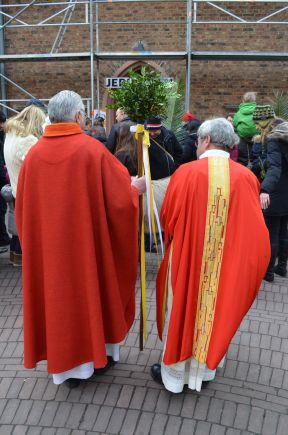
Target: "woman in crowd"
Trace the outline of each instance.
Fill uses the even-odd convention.
[[[106,132],[104,127],[103,124],[104,121],[103,118],[99,117],[95,119],[93,123],[93,127],[91,124],[91,119],[90,121],[90,125],[88,129],[87,125],[87,121],[86,119],[86,124],[85,133],[89,135],[103,143],[105,146],[107,142]]]
[[[115,156],[128,170],[129,174],[132,176],[137,176],[137,149],[136,142],[134,134],[130,130],[130,124],[123,122],[120,127],[118,136],[117,141]]]
[[[282,276],[286,276],[287,272],[288,242],[288,229],[287,231],[288,220],[288,123],[276,118],[272,106],[257,106],[253,114],[257,127],[261,132],[260,140],[261,144],[261,158],[258,158],[258,164],[254,164],[254,170],[261,182],[262,179],[261,187],[260,200],[261,206],[264,211],[265,221],[270,234],[271,256],[270,262],[264,279],[269,282],[274,282],[274,272]],[[276,258],[278,257],[278,263],[275,268]]]
[[[43,110],[35,105],[30,105],[6,122],[5,129],[6,135],[4,145],[4,153],[6,165],[10,180],[14,199],[16,199],[18,177],[23,160],[30,149],[38,140],[42,134],[42,127],[45,121],[45,114]],[[14,266],[21,266],[22,262],[22,253],[18,237],[17,236],[13,236],[10,247],[10,259]]]

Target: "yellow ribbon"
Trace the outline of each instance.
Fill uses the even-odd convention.
[[[150,140],[149,131],[148,131],[145,129],[143,124],[137,124],[136,129],[135,136],[137,141],[138,137],[138,134],[143,134],[143,145],[148,146],[149,148],[150,144]]]
[[[149,158],[148,149],[150,145],[150,140],[149,131],[146,130],[142,124],[138,124],[137,123],[135,136],[137,141],[139,134],[143,134],[143,146],[147,147],[148,163],[148,173],[144,175],[148,178],[148,180],[150,188],[150,215],[152,230],[153,237],[155,242],[157,253],[158,256],[158,245],[156,235],[155,215],[154,212],[153,192],[153,188],[151,178],[150,163]],[[143,171],[142,169],[142,173],[143,175]],[[143,213],[144,215],[144,211],[143,209]]]
[[[149,159],[148,149],[150,145],[150,139],[149,132],[145,129],[143,124],[137,124],[136,129],[135,136],[137,141],[139,134],[143,134],[143,163],[144,161],[144,146],[148,157],[148,170],[145,174],[146,179],[150,187],[150,194],[148,199],[150,204],[150,215],[149,217],[151,222],[152,232],[156,247],[157,253],[158,255],[158,247],[156,235],[156,229],[154,212],[153,195],[153,190],[151,178],[150,164]],[[140,254],[140,270],[141,292],[142,311],[143,327],[143,332],[144,340],[148,339],[147,338],[147,329],[146,306],[146,272],[145,255],[144,232],[144,216],[145,212],[144,207],[144,201],[142,201],[143,210],[142,217],[142,221],[140,224],[141,239]],[[141,171],[141,177],[144,173],[144,162]]]

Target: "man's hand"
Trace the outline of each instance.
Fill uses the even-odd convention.
[[[138,191],[139,196],[140,195],[146,192],[146,184],[145,177],[143,176],[139,178],[138,177],[132,178],[131,185],[135,187]]]
[[[269,207],[270,203],[270,197],[268,193],[261,193],[260,196],[260,201],[261,209],[265,210],[266,209]]]

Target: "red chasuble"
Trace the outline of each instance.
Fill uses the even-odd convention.
[[[165,234],[166,253],[157,278],[157,319],[158,331],[161,339],[165,314],[167,297],[167,273],[170,253],[172,248],[171,280],[173,297],[172,308],[163,362],[167,365],[173,364],[192,357],[200,363],[206,364],[209,369],[215,369],[227,351],[229,344],[241,322],[254,300],[258,291],[270,259],[270,251],[269,234],[265,225],[259,201],[259,185],[255,176],[246,168],[224,157],[209,157],[181,166],[171,178],[161,211],[161,219]]]
[[[17,190],[16,209],[17,224],[23,253],[24,358],[25,368],[34,368],[38,361],[47,360],[49,373],[57,373],[65,371],[86,362],[93,361],[96,368],[103,367],[106,363],[105,343],[117,343],[124,339],[134,321],[135,303],[135,286],[138,256],[138,192],[132,185],[127,169],[98,141],[88,136],[74,123],[48,125],[43,136],[28,154],[21,169]]]

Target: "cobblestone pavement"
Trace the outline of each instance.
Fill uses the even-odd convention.
[[[171,394],[151,379],[149,374],[150,366],[160,360],[162,346],[157,337],[155,319],[155,277],[157,261],[153,254],[148,256],[148,327],[149,337],[143,352],[138,351],[138,337],[139,321],[135,323],[121,350],[121,362],[105,375],[89,380],[76,389],[70,390],[64,385],[58,387],[53,384],[43,362],[35,370],[24,370],[22,365],[23,357],[23,344],[21,290],[21,271],[9,264],[7,254],[1,254],[0,259],[0,435],[69,435],[104,434],[207,435],[238,435],[243,434],[288,435],[288,280],[278,277],[273,285],[264,282],[255,303],[242,323],[230,346],[224,368],[219,371],[215,380],[200,394],[190,391],[177,395]],[[136,295],[139,304],[139,288]]]

